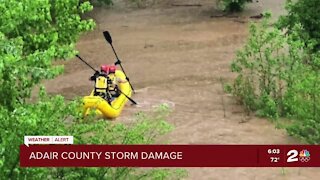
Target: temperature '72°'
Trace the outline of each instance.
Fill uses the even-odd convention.
[[[270,157],[270,161],[273,163],[275,163],[279,162],[280,158],[281,157]]]

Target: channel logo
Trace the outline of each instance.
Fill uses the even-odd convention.
[[[310,152],[307,150],[302,150],[301,152],[300,150],[299,156],[299,160],[302,162],[306,162],[310,161],[311,157],[310,159]]]

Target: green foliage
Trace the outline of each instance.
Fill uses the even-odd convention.
[[[119,123],[115,124],[107,121],[100,121],[101,124],[92,123],[96,127],[89,127],[85,124],[79,125],[72,127],[71,133],[79,140],[78,142],[82,144],[151,144],[155,142],[156,138],[172,130],[172,126],[165,121],[169,111],[168,108],[164,110],[161,106],[149,113],[138,113],[134,122],[128,125],[126,125]],[[80,177],[84,178],[105,179],[150,179],[158,178],[162,179],[175,178],[179,179],[187,175],[184,171],[178,170],[160,169],[142,170],[135,168],[85,168],[87,169],[79,168],[62,168],[54,170],[54,178],[61,178],[61,174],[66,179],[77,179]],[[83,131],[83,129],[88,129],[87,131]],[[81,131],[81,135],[77,133]]]
[[[263,15],[267,18],[258,26],[254,24],[250,24],[250,35],[247,43],[242,51],[238,51],[236,59],[231,66],[232,71],[240,74],[236,79],[233,86],[234,87],[233,94],[239,98],[239,101],[245,105],[249,111],[254,111],[259,110],[260,115],[267,114],[273,117],[278,117],[278,111],[282,102],[285,74],[289,70],[283,65],[290,61],[290,57],[285,58],[285,54],[282,50],[285,45],[286,37],[282,36],[281,31],[273,28],[269,28],[268,25],[270,14]]]
[[[0,30],[6,37],[12,39],[17,38],[21,38],[23,42],[23,55],[28,55],[37,52],[42,52],[47,53],[56,58],[66,58],[73,54],[74,44],[78,38],[81,32],[93,29],[95,23],[91,20],[82,20],[80,15],[93,9],[89,2],[85,2],[79,5],[79,0],[36,0],[32,1],[24,0],[20,1],[14,0],[6,0],[0,4],[0,11],[6,13],[1,13],[0,18],[5,21],[1,23]]]
[[[224,84],[223,89],[226,93],[232,93],[232,86],[229,84]]]
[[[317,65],[320,55],[312,52],[313,45],[308,44],[301,38],[299,33],[302,31],[303,27],[299,25],[294,26],[290,35],[285,35],[281,30],[269,26],[270,13],[264,15],[265,19],[259,24],[250,24],[250,33],[248,41],[243,49],[237,53],[236,59],[231,66],[232,71],[238,74],[232,86],[232,92],[245,107],[249,111],[256,111],[258,115],[271,118],[286,117],[294,120],[287,129],[290,134],[300,137],[310,143],[316,144],[320,143],[319,129],[317,124],[320,120],[320,107],[319,109],[320,99],[319,66]]]
[[[143,113],[139,113],[132,124],[128,125],[102,120],[97,121],[92,119],[82,119],[79,110],[79,101],[72,101],[66,104],[63,97],[59,96],[51,97],[47,95],[43,88],[40,92],[39,101],[34,104],[26,104],[18,108],[13,112],[6,111],[5,109],[1,109],[0,122],[0,143],[0,157],[2,157],[0,161],[0,176],[7,180],[10,176],[13,179],[22,179],[25,177],[32,179],[47,179],[48,176],[54,179],[77,179],[81,178],[110,179],[117,177],[117,179],[136,179],[141,176],[147,178],[160,176],[164,178],[175,177],[181,172],[174,170],[165,170],[161,169],[148,171],[141,171],[135,168],[19,168],[19,145],[23,143],[23,137],[26,135],[73,135],[75,144],[147,144],[154,143],[157,137],[170,131],[173,127],[165,121],[168,111],[159,108],[149,114]]]
[[[92,4],[96,6],[96,5],[99,6],[112,6],[113,5],[113,1],[111,0],[81,0],[81,2],[85,2],[88,1]]]
[[[300,37],[301,38],[306,42],[310,41],[314,41],[315,43],[315,50],[319,50],[320,46],[320,20],[319,22],[320,10],[319,12],[320,1],[316,0],[296,0],[298,1],[287,0],[286,7],[288,14],[284,16],[280,17],[278,25],[279,25],[279,27],[288,29],[289,34],[290,33],[294,30],[293,29],[296,24],[301,24],[302,28],[302,30],[298,32]]]
[[[251,2],[251,0],[220,0],[216,3],[218,3],[219,10],[220,9],[227,12],[238,12],[243,10],[245,6],[245,5],[247,2]]]
[[[55,104],[47,101],[34,104],[27,104],[26,100],[30,95],[32,88],[42,80],[52,78],[62,72],[62,67],[52,67],[52,60],[56,58],[63,58],[74,54],[73,45],[81,33],[93,28],[94,23],[91,21],[82,20],[79,15],[93,8],[87,3],[79,4],[77,0],[61,1],[38,0],[30,1],[7,0],[1,2],[0,7],[1,12],[0,17],[1,21],[0,26],[0,85],[0,130],[1,135],[0,142],[0,167],[1,177],[6,179],[10,177],[14,179],[18,178],[33,177],[37,179],[41,179],[46,178],[45,169],[19,169],[19,160],[18,155],[22,137],[27,134],[69,134],[63,130],[63,121],[56,121],[66,116],[63,113],[69,110],[69,106],[63,106],[60,96],[52,100]]]
[[[0,176],[7,180],[10,176],[13,179],[22,179],[24,176],[37,179],[45,178],[48,170],[42,169],[29,169],[19,168],[19,147],[23,142],[23,137],[26,135],[71,135],[64,126],[65,113],[69,113],[74,114],[75,103],[65,104],[63,97],[59,96],[52,98],[47,97],[42,89],[41,93],[43,94],[37,104],[25,104],[18,107],[13,112],[7,111],[4,107],[2,110],[0,120],[0,149],[2,149],[0,154],[2,158],[2,166],[0,169]]]
[[[173,128],[164,121],[168,111],[166,106],[161,106],[157,112],[152,117],[146,114],[140,113],[135,122],[129,125],[101,120],[97,121],[90,118],[82,119],[79,111],[80,101],[66,102],[62,96],[49,97],[41,87],[38,99],[28,103],[27,101],[34,86],[40,84],[42,80],[53,78],[62,72],[63,68],[59,66],[53,66],[53,60],[60,58],[67,58],[75,54],[74,45],[80,34],[93,28],[95,23],[91,20],[82,20],[80,15],[93,8],[88,1],[79,4],[79,0],[35,0],[31,1],[23,0],[7,0],[0,3],[0,20],[0,98],[0,179],[132,179],[173,178],[182,176],[180,171],[156,169],[144,172],[134,168],[19,168],[19,147],[23,142],[23,136],[28,135],[73,135],[75,144],[140,144],[153,143],[156,137],[166,133]]]
[[[71,0],[67,1],[61,0],[37,0],[31,1],[5,0],[0,5],[0,11],[6,13],[0,13],[0,71],[0,105],[5,106],[12,111],[16,105],[24,102],[26,98],[30,97],[31,89],[43,79],[50,79],[61,73],[63,69],[60,66],[52,67],[52,60],[59,58],[65,58],[69,57],[75,53],[74,48],[74,44],[82,32],[93,29],[95,23],[91,20],[82,20],[80,17],[81,14],[92,9],[92,6],[87,2],[80,4],[78,0]]]

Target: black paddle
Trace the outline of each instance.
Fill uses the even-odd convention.
[[[100,72],[98,71],[92,67],[92,66],[82,59],[79,55],[74,55],[78,58],[88,66],[93,70],[96,72]]]
[[[131,88],[135,94],[135,91],[124,70],[121,63],[120,59],[119,59],[117,54],[114,48],[112,43],[112,39],[110,33],[108,31],[104,31],[103,34],[107,42],[110,44],[115,55],[117,60],[115,63],[115,65],[120,65],[121,68],[126,77],[126,79],[129,83],[131,87]]]
[[[137,103],[131,98],[124,93],[118,88],[118,91],[122,94],[127,98],[129,99],[127,100],[129,100],[135,105],[137,105]]]

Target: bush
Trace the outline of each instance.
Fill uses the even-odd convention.
[[[220,0],[216,3],[218,3],[218,7],[222,10],[228,12],[238,12],[243,10],[245,6],[246,3],[249,2],[253,2],[250,0]]]
[[[281,111],[282,98],[284,94],[285,81],[288,68],[283,66],[283,64],[287,64],[293,57],[287,57],[283,51],[287,38],[282,35],[281,31],[273,28],[269,28],[268,26],[270,14],[265,14],[266,17],[260,25],[252,24],[250,26],[250,33],[248,41],[243,50],[237,52],[236,60],[232,63],[231,68],[233,72],[237,72],[239,74],[233,85],[233,94],[238,97],[240,102],[246,106],[249,111],[258,111],[260,115],[266,115],[274,117],[277,117]]]
[[[300,37],[299,33],[303,27],[296,25],[288,36],[278,29],[273,27],[269,27],[270,14],[264,14],[265,19],[258,25],[254,24],[250,24],[250,33],[248,41],[243,49],[237,52],[236,58],[231,67],[232,71],[237,73],[238,75],[233,84],[232,93],[237,97],[239,102],[245,105],[247,111],[256,111],[258,115],[273,118],[284,117],[293,119],[291,125],[287,128],[288,132],[301,138],[312,144],[316,144],[320,143],[319,129],[317,123],[320,123],[320,108],[318,104],[320,103],[320,95],[319,69],[315,62],[320,61],[319,54],[311,53],[312,45],[306,44]],[[296,125],[308,125],[307,129],[303,126]]]
[[[299,32],[299,34],[300,38],[304,40],[303,41],[307,43],[310,41],[314,41],[315,45],[315,49],[313,50],[318,51],[320,48],[320,20],[319,22],[320,10],[319,12],[320,1],[316,0],[299,0],[297,1],[287,0],[286,7],[287,12],[288,10],[288,14],[284,16],[280,17],[280,20],[278,24],[280,28],[284,28],[288,29],[289,34],[290,33],[294,30],[293,29],[296,24],[301,24],[302,28]]]

